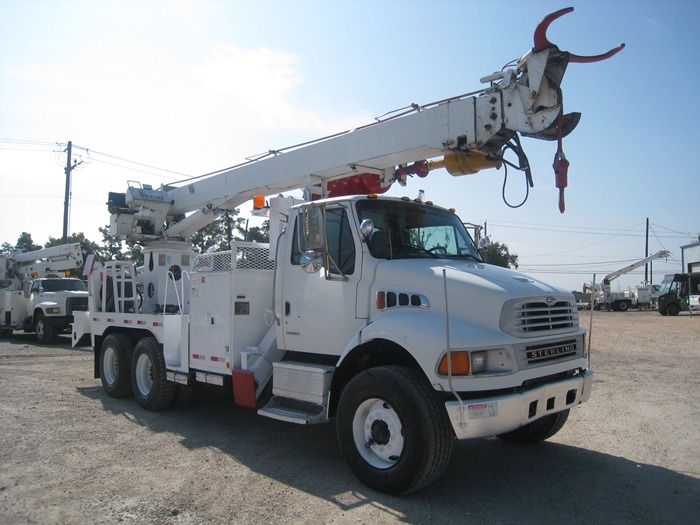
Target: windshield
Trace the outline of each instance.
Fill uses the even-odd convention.
[[[445,210],[409,201],[393,201],[370,199],[357,201],[356,206],[360,220],[371,219],[374,224],[374,229],[368,241],[370,252],[374,257],[384,259],[429,258],[468,259],[483,261],[475,245],[457,215]]]
[[[674,283],[674,276],[669,276],[671,277],[665,277],[660,286],[659,291],[661,293],[665,293],[670,291],[672,286]]]
[[[46,292],[69,291],[88,291],[83,283],[83,282],[77,279],[50,279],[41,281],[41,289]]]

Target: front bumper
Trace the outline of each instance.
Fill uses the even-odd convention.
[[[457,438],[462,439],[485,437],[509,432],[532,422],[544,416],[565,410],[585,402],[590,398],[593,371],[589,369],[582,375],[560,381],[510,395],[463,401],[461,407],[459,401],[447,401],[445,405]]]

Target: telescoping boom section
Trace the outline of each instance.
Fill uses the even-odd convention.
[[[449,463],[453,440],[496,435],[509,442],[532,443],[552,437],[565,423],[571,409],[589,399],[593,372],[572,293],[509,269],[487,265],[457,213],[422,200],[381,196],[390,185],[443,167],[456,176],[509,165],[530,174],[519,136],[557,141],[557,186],[564,191],[567,164],[560,140],[576,126],[578,115],[563,115],[561,83],[568,61],[590,61],[607,57],[575,57],[548,42],[545,28],[566,9],[545,18],[536,31],[534,47],[511,67],[481,79],[487,86],[475,93],[409,109],[366,126],[283,151],[177,186],[131,185],[125,193],[110,193],[111,232],[116,238],[143,245],[143,267],[124,260],[86,264],[90,311],[74,318],[73,341],[89,340],[94,350],[94,370],[108,395],[119,398],[133,396],[144,409],[159,410],[189,403],[197,385],[215,385],[231,389],[236,403],[267,417],[295,424],[335,423],[340,447],[348,466],[363,484],[386,493],[404,494],[424,487],[437,479]],[[253,198],[270,220],[270,243],[233,242],[229,251],[198,254],[191,249],[190,236],[222,212]],[[304,189],[302,200],[279,195],[291,189]],[[516,163],[503,158],[507,149],[516,151]]]

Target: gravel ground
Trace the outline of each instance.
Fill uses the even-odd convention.
[[[192,407],[155,413],[142,410],[133,399],[114,399],[105,395],[98,380],[93,379],[92,353],[87,347],[72,349],[66,336],[52,346],[36,346],[31,335],[16,334],[12,339],[0,341],[0,524],[192,524],[363,523],[560,524],[565,523],[698,524],[700,506],[700,316],[663,317],[654,312],[594,312],[592,339],[594,389],[590,402],[573,410],[565,428],[547,442],[533,446],[508,445],[494,438],[457,442],[449,469],[435,484],[401,499],[375,492],[361,485],[348,471],[339,452],[333,424],[304,427],[270,420],[232,403],[232,396],[213,389],[200,390]],[[589,327],[589,312],[581,312],[581,323]]]

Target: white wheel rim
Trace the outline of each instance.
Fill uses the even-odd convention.
[[[118,366],[116,353],[114,349],[109,346],[105,351],[103,358],[103,371],[102,369],[103,377],[108,385],[112,385],[115,383],[118,373]]]
[[[378,398],[369,398],[359,405],[354,415],[352,427],[354,442],[357,450],[364,460],[373,467],[379,469],[388,469],[397,463],[403,453],[404,445],[404,439],[401,421],[397,413],[389,403]]]
[[[135,377],[139,393],[144,397],[149,395],[153,386],[152,363],[148,355],[142,353],[138,358],[136,365],[136,372]]]
[[[36,330],[37,335],[40,339],[44,337],[44,326],[43,321],[39,320],[37,323]]]

